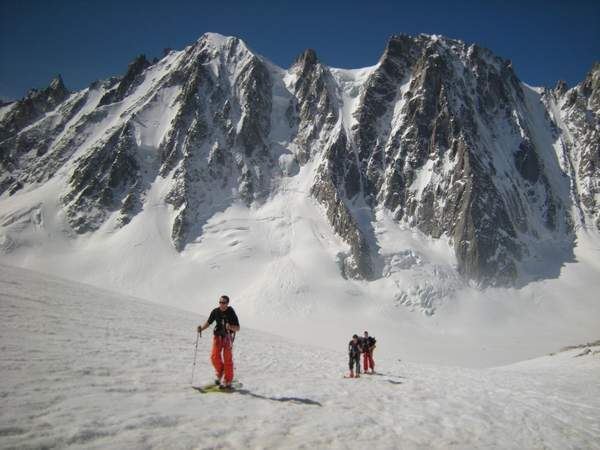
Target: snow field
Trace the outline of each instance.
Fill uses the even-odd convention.
[[[0,371],[0,448],[354,448],[365,445],[374,448],[600,448],[600,384],[600,347],[592,347],[589,353],[578,358],[581,348],[501,368],[471,369],[426,365],[380,357],[375,351],[376,367],[382,375],[365,375],[359,379],[342,379],[347,369],[346,344],[354,330],[332,350],[295,342],[245,327],[244,316],[240,315],[242,328],[235,341],[236,378],[243,382],[243,389],[234,394],[201,394],[190,389],[196,327],[205,317],[25,270],[0,265],[1,358]],[[200,385],[213,379],[209,361],[210,334],[207,330],[199,341],[195,383]]]
[[[397,226],[386,213],[379,211],[374,225],[387,275],[371,283],[342,279],[335,255],[348,249],[332,231],[324,214],[313,200],[307,199],[311,167],[306,165],[295,179],[287,179],[280,192],[261,207],[249,208],[236,204],[210,217],[199,240],[178,254],[169,242],[172,209],[162,201],[169,184],[168,179],[155,183],[148,195],[147,207],[125,228],[114,230],[110,221],[96,233],[73,239],[65,231],[64,218],[56,202],[61,188],[59,180],[51,181],[42,189],[36,189],[5,199],[0,215],[7,225],[0,239],[0,262],[54,274],[206,315],[220,294],[228,294],[248,326],[334,350],[354,332],[370,331],[383,342],[379,355],[419,362],[477,367],[506,364],[548,353],[569,344],[597,339],[600,305],[592,288],[600,270],[598,255],[600,238],[580,232],[574,262],[564,265],[559,278],[533,282],[521,289],[492,289],[481,291],[463,286],[452,275],[453,258],[446,243]],[[413,292],[416,298],[430,299],[436,313],[432,317],[420,313],[422,305],[395,296],[399,287]],[[39,205],[31,211],[27,205]]]
[[[349,251],[348,245],[335,235],[323,209],[310,194],[319,160],[318,156],[300,168],[292,155],[298,151],[285,113],[298,74],[262,59],[274,80],[270,148],[284,175],[272,181],[277,187],[265,203],[243,207],[235,190],[205,189],[208,202],[197,209],[206,214],[198,226],[197,238],[179,254],[171,241],[172,226],[177,212],[165,199],[176,183],[173,171],[164,177],[156,176],[160,144],[171,129],[177,109],[181,85],[168,83],[174,70],[189,70],[200,47],[192,46],[171,53],[147,70],[126,100],[101,107],[94,122],[82,133],[70,127],[85,122],[107,90],[102,83],[72,96],[70,103],[87,94],[86,103],[57,137],[50,153],[76,137],[76,158],[88,152],[126,122],[132,124],[144,176],[144,207],[127,226],[119,229],[120,212],[114,212],[98,231],[76,236],[65,219],[65,210],[58,200],[64,194],[74,160],[64,165],[54,178],[41,185],[29,185],[12,196],[3,197],[0,208],[0,262],[52,274],[206,315],[218,295],[228,293],[249,326],[331,349],[348,339],[348,331],[372,330],[384,343],[379,351],[382,356],[422,362],[478,367],[505,364],[547,353],[568,344],[597,338],[600,308],[595,289],[600,271],[600,236],[592,230],[579,229],[572,256],[571,243],[540,232],[530,256],[522,262],[523,273],[529,273],[520,289],[475,290],[458,277],[456,259],[448,238],[433,239],[394,220],[388,210],[370,211],[361,200],[350,206],[357,219],[370,235],[375,265],[382,277],[370,282],[343,279],[340,268],[341,255]],[[542,159],[545,166],[552,167],[552,180],[566,203],[570,191],[553,154],[558,147],[537,90],[524,85],[525,99],[523,114],[530,109],[532,139],[548,150]],[[220,56],[208,65],[215,78],[232,87],[252,57],[243,41],[212,33],[201,40]],[[350,130],[366,82],[377,66],[353,70],[331,68],[330,83],[338,89],[335,98],[340,120],[352,141]],[[498,154],[498,168],[513,171],[513,156],[505,150],[519,146],[523,136],[502,122],[485,137]],[[403,125],[402,106],[411,81],[408,77],[400,87],[395,108],[378,122],[388,136]],[[418,194],[436,177],[429,162],[416,178],[411,189]],[[437,46],[445,51],[461,52],[456,43],[439,38]],[[464,75],[465,61],[455,60],[455,69]],[[450,169],[450,160],[444,159],[442,172]],[[60,110],[48,114],[59,122]],[[486,52],[482,57],[498,67]],[[0,116],[11,107],[0,108]],[[233,116],[240,123],[239,110]]]

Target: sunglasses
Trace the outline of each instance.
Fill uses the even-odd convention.
[[[223,301],[219,301],[219,304],[226,304],[229,302]]]

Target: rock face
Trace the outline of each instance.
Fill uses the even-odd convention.
[[[53,110],[68,97],[69,93],[64,84],[61,76],[59,75],[50,82],[49,86],[41,90],[32,89],[26,97],[16,102],[10,110],[2,119],[2,126],[0,129],[0,140],[4,140],[9,137],[14,135],[37,120],[46,113]]]
[[[70,94],[59,77],[42,91],[33,91],[21,101],[0,106],[0,195],[7,197],[27,186],[44,183],[60,174],[66,180],[61,200],[70,227],[77,233],[94,232],[103,226],[125,227],[147,204],[149,192],[159,185],[167,186],[163,200],[174,209],[170,238],[179,252],[202,235],[202,227],[211,216],[238,201],[250,206],[265,202],[278,190],[282,178],[295,176],[301,166],[310,167],[314,175],[309,194],[321,204],[333,229],[348,245],[348,252],[339,256],[343,276],[371,280],[389,275],[391,264],[383,255],[374,227],[378,211],[388,211],[399,226],[417,230],[433,239],[445,238],[453,245],[461,277],[484,287],[518,284],[522,266],[550,241],[567,249],[562,258],[569,259],[578,225],[600,227],[600,65],[596,64],[582,83],[571,89],[559,82],[554,90],[534,89],[520,82],[509,62],[480,47],[436,36],[392,36],[377,66],[355,70],[332,69],[320,62],[314,49],[305,50],[286,71],[253,53],[241,40],[208,33],[180,52],[168,51],[162,59],[151,63],[142,55],[132,61],[123,77],[97,82],[81,92]]]
[[[111,136],[91,151],[77,160],[77,169],[73,172],[69,182],[70,189],[63,197],[68,219],[74,230],[79,233],[96,230],[105,219],[109,211],[121,208],[121,214],[120,221],[125,224],[130,220],[129,214],[141,209],[136,198],[136,189],[140,183],[139,165],[136,159],[136,145],[131,125],[127,123],[113,132]]]
[[[596,229],[600,229],[600,76],[600,63],[595,63],[591,70],[580,84],[569,90],[564,82],[554,89],[545,92],[543,99],[548,108],[556,127],[560,134],[562,165],[565,173],[569,175],[572,195],[579,209],[580,218],[583,225],[593,225]]]
[[[232,204],[231,190],[235,190],[247,205],[264,200],[270,191],[272,180],[276,177],[277,165],[270,152],[268,138],[270,131],[272,107],[272,83],[271,74],[263,60],[250,52],[241,40],[234,38],[223,40],[205,36],[190,50],[172,76],[170,83],[182,83],[176,102],[180,106],[169,131],[160,144],[161,162],[160,174],[167,177],[171,170],[174,182],[166,200],[178,211],[172,229],[172,239],[178,251],[200,235],[202,224],[216,212]]]
[[[102,106],[121,101],[132,91],[140,80],[139,76],[144,70],[150,66],[150,64],[146,59],[145,55],[138,55],[129,65],[126,74],[114,88],[109,90],[103,95],[98,104],[98,106]]]

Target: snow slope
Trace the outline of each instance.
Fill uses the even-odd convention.
[[[497,70],[498,61],[488,51],[466,48],[465,44],[432,36],[393,38],[384,58],[375,66],[354,70],[326,68],[308,51],[288,71],[251,52],[241,40],[208,33],[191,47],[170,53],[133,77],[105,80],[69,97],[61,106],[18,133],[20,144],[5,142],[23,170],[0,175],[23,176],[21,188],[0,197],[0,262],[52,274],[203,314],[221,293],[229,294],[249,326],[334,349],[349,330],[374,329],[383,342],[397,342],[404,356],[419,362],[466,365],[476,367],[506,364],[545,353],[574,342],[596,339],[600,321],[600,304],[596,290],[600,268],[600,237],[597,230],[575,224],[577,235],[546,234],[538,213],[533,214],[531,252],[522,262],[525,276],[521,289],[474,290],[459,274],[457,255],[447,232],[434,239],[412,223],[419,216],[428,217],[427,208],[415,210],[399,222],[392,207],[378,203],[372,209],[360,195],[342,201],[358,228],[346,220],[341,221],[364,235],[377,276],[370,282],[342,278],[353,247],[330,223],[331,210],[311,195],[324,156],[345,130],[348,155],[382,144],[391,152],[390,157],[404,167],[416,167],[400,174],[416,201],[465,183],[449,176],[453,165],[447,155],[433,160],[415,147],[410,153],[424,161],[404,161],[398,151],[404,135],[414,128],[406,108],[429,92],[428,86],[410,86],[415,79],[445,77],[428,64],[397,76],[376,76],[394,57],[394,44],[437,47],[424,61],[442,51],[458,81],[464,81],[472,65],[465,58],[481,52],[477,67]],[[538,91],[523,84],[525,99],[518,102],[534,140],[545,150],[539,156],[562,203],[568,204],[569,184],[552,154],[564,150],[547,117]],[[497,158],[497,172],[517,175],[511,149],[518,149],[522,136],[504,123],[505,115],[484,136]],[[252,160],[236,141],[255,143],[256,133],[264,137],[268,158]],[[96,203],[99,193],[85,184],[98,182],[116,196],[116,210]],[[263,199],[245,205],[241,193],[254,183]],[[343,153],[334,165],[340,173],[357,173]],[[207,129],[217,133],[194,144],[186,138]],[[118,153],[138,169],[135,181],[122,161],[112,160]],[[387,175],[380,179],[388,192],[399,189]],[[85,216],[94,231],[86,232],[74,221]],[[360,124],[372,130],[377,139],[369,144],[368,132],[356,134]],[[111,190],[109,179],[123,181],[129,188]],[[540,184],[532,191],[541,203],[547,188]],[[499,176],[493,181],[508,192],[513,186]],[[434,216],[444,209],[437,199],[429,210]],[[376,93],[387,86],[391,97],[385,101]],[[383,346],[380,353],[393,358],[393,349]],[[193,111],[207,115],[199,126]],[[93,155],[106,159],[106,164],[95,165]],[[73,184],[72,175],[81,173],[81,183]],[[495,226],[481,235],[497,235]],[[357,174],[351,184],[365,184]],[[163,161],[172,149],[173,162]],[[119,142],[116,148],[106,143],[113,139]],[[272,87],[258,83],[270,78]],[[448,177],[447,187],[437,182]],[[430,116],[421,125],[431,125]]]
[[[600,272],[600,240],[595,232],[581,233],[573,262],[564,265],[558,278],[533,282],[521,289],[490,289],[482,291],[458,283],[452,268],[454,257],[443,239],[435,240],[410,229],[399,227],[384,210],[378,212],[375,229],[387,275],[373,282],[342,279],[335,257],[348,248],[332,230],[321,208],[308,195],[312,169],[308,163],[295,178],[285,179],[277,194],[262,206],[249,208],[238,204],[223,209],[205,223],[200,241],[189,244],[181,254],[172,248],[168,224],[173,210],[163,202],[169,183],[156,182],[148,195],[147,206],[126,227],[115,230],[108,223],[97,232],[73,239],[57,201],[61,189],[59,181],[51,180],[43,187],[4,199],[0,211],[6,232],[0,238],[0,262],[113,289],[119,292],[204,314],[222,293],[229,294],[249,326],[334,349],[338,344],[329,344],[347,338],[348,330],[377,330],[376,336],[401,344],[402,356],[421,362],[477,367],[506,364],[545,353],[572,343],[596,339],[600,322],[600,303],[592,288]],[[400,285],[422,301],[415,305],[405,298],[395,296]],[[423,304],[438,311],[432,317],[419,313]],[[391,357],[397,356],[385,346],[381,351]],[[442,305],[438,298],[448,299]]]
[[[470,369],[426,365],[375,355],[379,374],[355,380],[345,379],[347,338],[334,341],[335,350],[298,343],[246,327],[243,314],[235,349],[236,375],[244,384],[239,393],[204,395],[190,389],[196,325],[204,318],[198,315],[25,270],[0,265],[1,361],[0,368],[0,448],[351,448],[548,448],[553,449],[600,448],[600,367],[599,346],[580,358],[578,349],[509,366],[487,369]],[[199,344],[195,384],[211,380],[212,373],[208,361],[209,337],[205,334]],[[392,344],[381,339],[381,348]]]
[[[376,335],[401,345],[402,355],[421,362],[481,366],[505,364],[552,351],[568,344],[596,339],[600,315],[600,304],[592,287],[600,270],[598,255],[600,241],[595,234],[581,235],[575,261],[563,268],[560,278],[535,282],[521,289],[492,289],[481,291],[464,286],[458,290],[453,300],[441,305],[431,303],[439,312],[432,317],[417,313],[420,305],[415,307],[394,295],[400,282],[415,285],[415,296],[434,299],[444,294],[444,289],[458,289],[450,271],[452,256],[442,240],[433,240],[414,231],[401,229],[382,211],[376,229],[389,276],[371,283],[343,279],[334,260],[346,247],[333,232],[315,202],[305,200],[311,166],[305,166],[299,175],[282,186],[278,195],[258,209],[235,205],[217,214],[206,223],[201,240],[178,254],[170,245],[166,218],[170,208],[162,203],[163,186],[158,182],[149,195],[149,205],[128,226],[116,231],[107,226],[95,233],[72,240],[65,232],[64,218],[56,202],[59,185],[50,183],[46,187],[5,199],[2,210],[15,212],[5,219],[9,229],[17,233],[22,243],[6,240],[0,243],[6,251],[0,257],[3,263],[31,268],[204,314],[211,308],[219,295],[227,293],[252,327],[331,348],[329,337],[338,342],[347,337],[348,329],[378,330]],[[386,347],[381,350],[390,357],[396,356]],[[40,205],[32,209],[21,205]]]

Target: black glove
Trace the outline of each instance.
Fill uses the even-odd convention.
[[[201,336],[202,330],[202,326],[200,326],[202,325],[198,326],[197,331]]]

